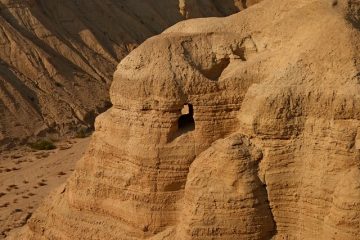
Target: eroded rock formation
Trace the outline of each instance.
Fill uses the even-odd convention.
[[[182,22],[145,42],[122,61],[116,71],[110,93],[113,107],[96,119],[96,129],[90,148],[67,183],[55,192],[33,216],[16,239],[138,239],[165,240],[180,239],[336,239],[347,240],[360,239],[360,98],[359,51],[360,39],[357,1],[339,1],[335,3],[323,0],[266,0],[238,14],[225,18],[198,19]]]
[[[63,134],[74,132],[81,126],[91,127],[96,115],[111,107],[108,93],[113,73],[119,61],[124,57],[141,42],[179,21],[189,17],[223,16],[238,12],[240,8],[235,1],[191,1],[167,0],[133,0],[129,1],[107,0],[102,1],[94,0],[64,0],[60,1],[34,0],[0,0],[0,147],[4,144],[8,144],[13,140],[24,140],[31,136],[44,135],[48,133]],[[180,6],[183,2],[185,6],[180,10]]]

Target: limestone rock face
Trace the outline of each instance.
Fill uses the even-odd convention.
[[[119,61],[140,43],[177,22],[189,17],[223,16],[238,12],[240,9],[233,0],[221,4],[222,9],[213,7],[206,10],[209,6],[202,1],[194,2],[184,10],[179,9],[179,0],[133,0],[129,1],[107,0],[102,1],[94,0],[67,0],[61,1],[33,0],[29,1],[21,0],[0,0],[0,145],[7,144],[12,140],[23,140],[31,136],[42,135],[49,133],[64,134],[75,131],[78,126],[92,126],[96,115],[111,107],[108,93],[113,73]],[[197,14],[186,14],[194,8]]]
[[[14,239],[149,239],[153,240],[192,239],[329,239],[349,240],[360,238],[360,189],[359,185],[360,165],[360,76],[359,55],[360,35],[358,22],[357,1],[340,1],[335,4],[324,0],[265,0],[256,5],[230,17],[189,20],[177,24],[158,36],[145,41],[118,65],[110,93],[113,107],[96,119],[96,129],[90,148],[67,183],[51,196],[29,221],[28,225]]]
[[[179,223],[177,227],[178,233],[177,232],[178,239],[212,239],[210,238],[223,239],[233,238],[242,239],[266,239],[273,234],[275,229],[272,214],[269,207],[266,189],[257,174],[258,164],[262,157],[262,152],[252,146],[251,141],[245,137],[238,134],[216,141],[210,148],[199,155],[190,168],[185,189],[182,211],[179,218]]]

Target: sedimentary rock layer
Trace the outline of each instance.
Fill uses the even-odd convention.
[[[62,134],[74,132],[81,126],[92,127],[96,115],[111,107],[108,93],[113,73],[119,61],[140,43],[175,23],[186,18],[210,16],[225,16],[239,11],[243,6],[232,0],[227,1],[185,0],[180,2],[176,0],[145,0],[120,1],[114,0],[83,0],[79,1],[71,0],[58,1],[36,0],[0,0],[0,145],[8,143],[12,140],[23,140],[31,136],[43,135],[47,133]]]
[[[34,215],[16,239],[167,239],[336,239],[347,240],[360,238],[360,85],[359,52],[360,38],[357,1],[289,0],[266,0],[231,17],[190,20],[179,23],[158,36],[147,40],[120,63],[115,74],[110,94],[113,107],[96,119],[96,129],[90,148],[67,183],[55,192]]]

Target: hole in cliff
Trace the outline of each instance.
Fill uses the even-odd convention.
[[[171,183],[164,187],[164,191],[168,191],[166,192],[173,191],[177,191],[183,189],[184,189],[185,183],[181,182],[175,182]]]
[[[230,59],[228,58],[224,58],[219,60],[215,63],[208,69],[202,69],[201,72],[205,77],[211,80],[218,80],[221,75],[226,68],[230,63]]]
[[[193,116],[193,106],[190,104],[185,104],[183,108],[181,110],[181,115],[178,120],[178,128],[182,133],[194,130],[195,128],[195,122]]]
[[[241,47],[242,48],[237,48],[233,50],[233,54],[237,56],[243,61],[247,61],[246,57],[245,56],[245,48]]]
[[[190,104],[185,104],[181,110],[181,114],[177,121],[172,126],[168,136],[168,141],[170,142],[188,132],[195,130],[195,121],[193,116],[194,114],[193,106]]]
[[[245,10],[247,7],[247,0],[241,0],[242,5]]]

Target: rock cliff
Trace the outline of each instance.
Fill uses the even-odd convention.
[[[108,93],[113,73],[119,61],[140,43],[186,17],[223,16],[237,12],[245,6],[246,2],[241,4],[233,0],[222,1],[198,0],[145,0],[120,1],[114,0],[64,0],[60,1],[32,0],[0,0],[0,145],[9,144],[13,140],[23,140],[31,136],[44,135],[48,133],[59,134],[73,133],[81,126],[92,128],[95,116],[111,106]]]
[[[153,240],[192,239],[331,239],[348,240],[360,238],[360,86],[359,52],[360,42],[359,1],[291,0],[265,0],[256,5],[230,17],[189,20],[177,24],[158,36],[150,38],[137,48],[118,65],[110,92],[113,107],[96,119],[96,130],[89,149],[66,184],[50,196],[15,239],[149,239]]]

